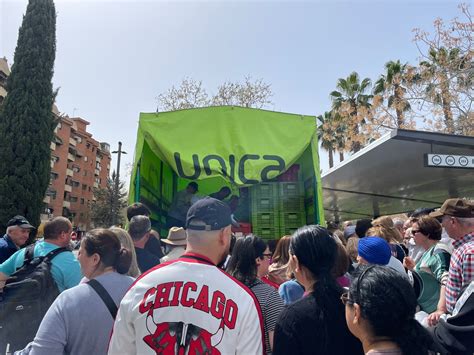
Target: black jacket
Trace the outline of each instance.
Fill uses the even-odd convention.
[[[455,355],[466,354],[474,354],[474,292],[470,295],[456,316],[451,317],[446,320],[441,320],[435,327],[430,329],[435,341],[440,347],[439,351],[444,354],[451,354]]]
[[[345,308],[340,299],[342,290],[319,290],[317,285],[315,291],[285,309],[280,316],[275,329],[273,355],[293,354],[329,354],[333,355],[364,354],[360,341],[351,334],[346,324],[345,315]]]

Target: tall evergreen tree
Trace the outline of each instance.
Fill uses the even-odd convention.
[[[50,181],[50,145],[53,138],[56,122],[52,113],[52,107],[55,96],[52,86],[52,81],[56,47],[56,14],[53,0],[29,0],[19,33],[12,69],[7,81],[8,94],[3,103],[0,114],[0,228],[3,232],[8,219],[17,214],[24,215],[34,226],[39,224],[45,192]]]

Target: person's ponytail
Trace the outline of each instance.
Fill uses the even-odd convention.
[[[126,274],[130,268],[132,260],[132,254],[129,250],[125,248],[121,248],[119,252],[118,253],[114,266],[115,270],[120,274]]]
[[[433,350],[434,346],[433,340],[426,329],[416,320],[412,318],[412,319],[407,320],[404,324],[399,327],[399,332],[398,332],[392,336],[393,341],[400,347],[401,352],[405,355],[425,355],[429,354],[429,350]]]

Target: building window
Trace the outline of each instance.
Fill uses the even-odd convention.
[[[73,166],[73,172],[77,173],[80,172],[80,167],[78,166]]]
[[[72,181],[72,186],[75,187],[79,187],[80,185],[80,183],[76,181]]]
[[[53,201],[54,200],[56,199],[57,192],[56,191],[52,191],[51,190],[50,195]]]
[[[84,205],[85,201],[84,198],[81,198],[80,200],[80,204],[83,205]]]
[[[88,161],[88,157],[86,156],[84,156],[84,161],[87,162]]]
[[[71,195],[70,199],[71,200],[69,201],[74,203],[78,201],[78,198],[76,197],[72,197]]]
[[[58,122],[57,127],[59,129],[63,128],[62,127],[62,123],[60,122]]]
[[[52,180],[57,180],[58,178],[58,174],[53,172],[51,172],[51,177],[50,175],[51,179]]]
[[[75,139],[78,143],[82,143],[82,137],[78,136],[73,137],[75,138]]]
[[[86,146],[87,149],[90,149],[90,143],[87,143]]]
[[[86,191],[87,189],[87,185],[86,184],[82,184],[82,190]]]

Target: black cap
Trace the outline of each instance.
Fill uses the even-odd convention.
[[[186,221],[186,228],[194,230],[219,230],[232,224],[231,215],[231,210],[227,204],[214,198],[207,197],[194,203],[188,211]],[[207,225],[195,225],[189,224],[193,219],[203,221]]]
[[[7,227],[14,226],[18,226],[22,228],[28,229],[32,229],[34,228],[25,217],[18,215],[17,215],[8,221],[7,226]]]

